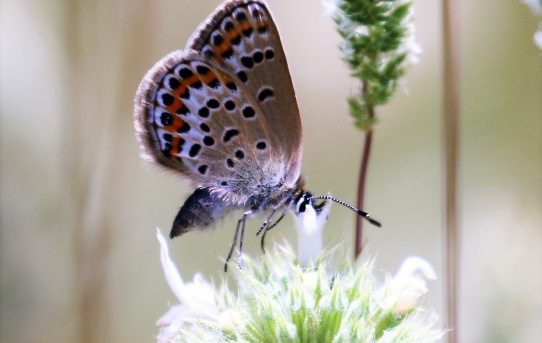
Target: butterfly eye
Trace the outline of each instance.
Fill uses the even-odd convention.
[[[306,211],[306,207],[308,203],[308,201],[304,198],[306,197],[302,197],[298,202],[297,204],[297,208],[296,208],[298,213],[304,213]]]

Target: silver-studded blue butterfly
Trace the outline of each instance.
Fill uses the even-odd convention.
[[[207,227],[232,211],[240,209],[244,211],[238,222],[232,246],[228,255],[229,260],[239,240],[241,252],[246,220],[251,215],[264,213],[266,218],[258,233],[262,232],[262,250],[266,232],[275,226],[291,208],[295,214],[303,213],[308,205],[313,207],[318,214],[324,203],[316,204],[316,200],[332,200],[350,208],[376,225],[380,225],[366,213],[330,196],[315,196],[305,191],[303,179],[300,175],[302,156],[302,127],[292,82],[277,28],[264,0],[228,0],[216,9],[193,34],[185,49],[172,52],[154,65],[141,82],[135,100],[135,127],[143,157],[171,170],[182,174],[197,187],[180,209],[174,221],[170,237],[176,237],[194,229]]]

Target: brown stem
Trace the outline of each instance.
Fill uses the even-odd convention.
[[[445,259],[446,281],[446,299],[447,327],[450,331],[447,336],[449,343],[457,343],[459,334],[457,304],[458,298],[460,248],[459,244],[460,240],[458,222],[458,196],[457,192],[458,176],[458,149],[460,102],[459,91],[459,16],[458,1],[444,0],[443,7],[444,75],[444,117],[443,122],[444,126],[445,172]]]
[[[373,132],[371,127],[366,131],[365,137],[358,182],[357,203],[357,208],[362,209],[364,208],[366,178],[367,174],[370,154],[371,151]],[[363,218],[359,214],[356,218],[355,245],[354,256],[356,258],[360,255],[363,245]],[[371,104],[367,104],[368,115],[371,120],[375,117],[374,108]],[[366,94],[368,92],[369,88],[367,81],[363,81],[362,86],[362,94]]]

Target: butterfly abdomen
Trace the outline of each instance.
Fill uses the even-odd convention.
[[[210,226],[235,208],[212,194],[207,188],[197,188],[186,200],[175,218],[170,235],[171,238],[179,236],[189,231]]]

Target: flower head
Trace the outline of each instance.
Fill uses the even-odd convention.
[[[379,286],[373,273],[373,264],[372,260],[351,265],[343,261],[339,269],[332,269],[330,265],[337,265],[335,257],[324,251],[308,270],[301,265],[289,245],[277,245],[258,259],[244,258],[244,268],[235,265],[231,270],[237,282],[238,291],[233,292],[228,289],[225,282],[218,289],[198,275],[189,283],[185,283],[170,258],[164,237],[158,231],[157,235],[161,248],[161,259],[166,279],[181,304],[172,307],[158,322],[160,329],[157,342],[312,342],[316,341],[331,342],[435,342],[442,336],[442,332],[433,328],[435,320],[417,307],[416,301],[426,289],[419,282],[419,276],[433,276],[431,267],[421,259],[407,260],[397,275]]]

